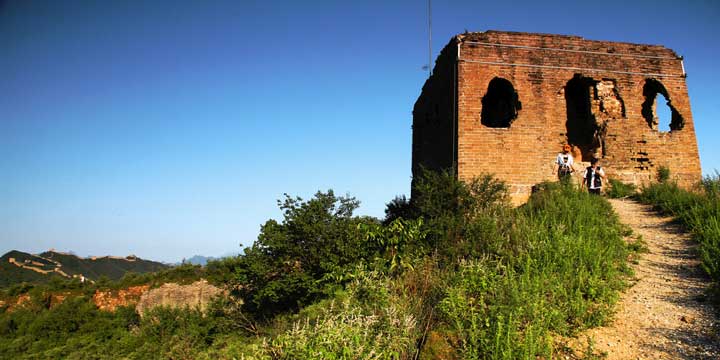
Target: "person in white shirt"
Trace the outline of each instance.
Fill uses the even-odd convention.
[[[563,147],[562,153],[559,153],[556,158],[554,171],[557,175],[559,180],[562,181],[568,180],[574,171],[574,160],[572,155],[570,152],[572,147],[568,144],[565,144]]]
[[[587,167],[583,175],[583,179],[582,186],[583,188],[587,187],[590,193],[599,195],[601,192],[603,181],[607,179],[604,170],[599,165],[599,160],[596,158],[592,158],[590,162],[591,166]]]

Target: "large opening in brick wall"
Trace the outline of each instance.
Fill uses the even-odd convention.
[[[666,89],[662,83],[655,79],[646,79],[643,89],[644,100],[641,112],[648,125],[651,129],[663,132],[678,130],[684,128],[684,119],[673,105]]]
[[[595,117],[592,110],[592,100],[597,97],[596,90],[597,81],[591,78],[576,75],[565,85],[566,112],[567,116],[566,127],[567,142],[571,145],[576,147],[580,151],[581,157],[580,161],[587,161],[593,157],[601,157],[605,154],[600,154],[599,151],[602,147],[602,130]]]
[[[518,111],[521,110],[521,103],[517,94],[511,82],[503,78],[495,77],[490,82],[486,93],[482,100],[481,123],[487,127],[498,128],[508,128],[518,115]]]

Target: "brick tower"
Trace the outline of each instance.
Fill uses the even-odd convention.
[[[702,177],[682,58],[673,51],[662,46],[588,40],[575,36],[493,31],[457,35],[448,43],[437,58],[433,74],[425,83],[413,111],[412,171],[415,176],[421,166],[435,170],[455,167],[458,178],[466,180],[483,173],[490,173],[507,182],[515,203],[525,201],[533,185],[545,180],[554,180],[553,161],[564,143],[571,144],[579,168],[592,157],[599,158],[609,177],[638,185],[653,180],[660,165],[669,168],[674,179],[682,186],[690,186]],[[659,124],[656,109],[660,106],[667,107],[670,114],[667,124]]]

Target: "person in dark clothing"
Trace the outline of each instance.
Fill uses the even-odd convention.
[[[587,167],[583,175],[583,179],[582,186],[583,188],[587,187],[590,193],[599,195],[601,192],[603,181],[607,179],[604,170],[599,165],[599,160],[596,158],[592,158],[590,162],[591,166]]]

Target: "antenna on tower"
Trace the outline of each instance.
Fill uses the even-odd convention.
[[[428,0],[428,62],[427,66],[428,70],[428,79],[432,74],[432,21],[431,4],[431,0]]]

